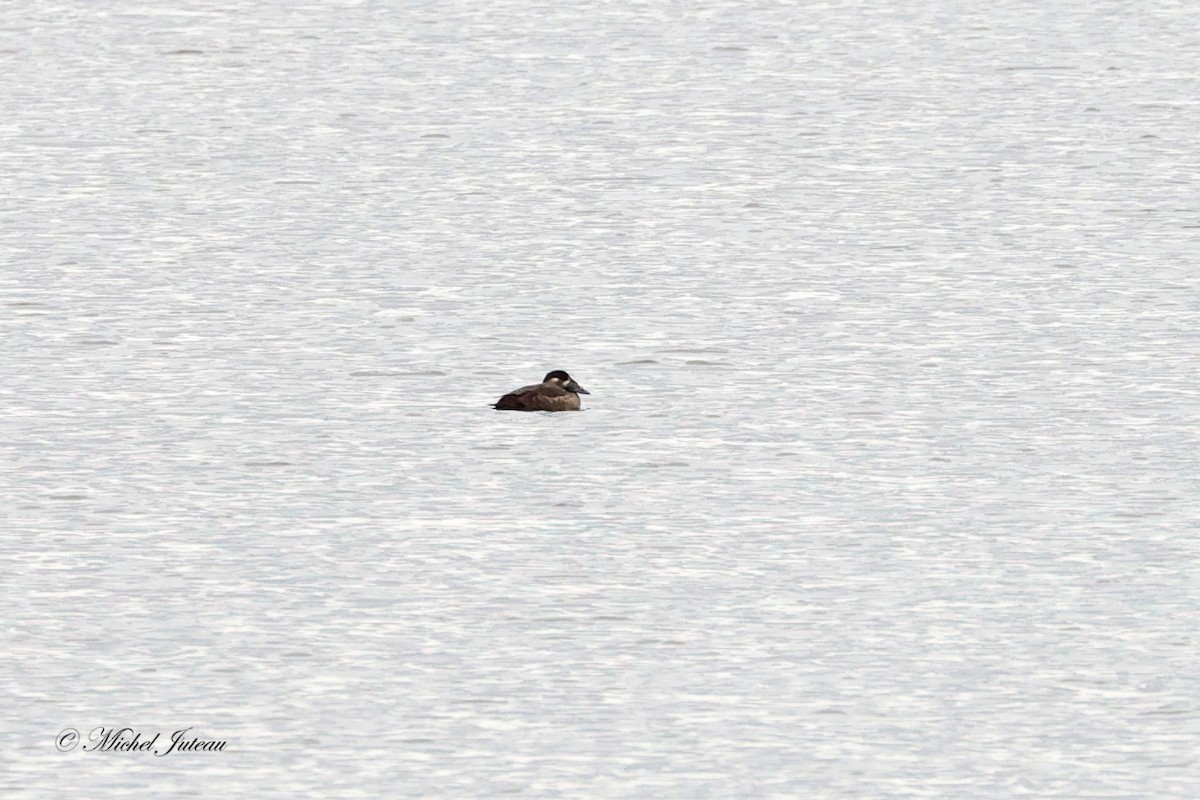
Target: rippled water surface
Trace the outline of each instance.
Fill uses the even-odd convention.
[[[1200,279],[1200,4],[1167,2],[702,3],[13,2],[0,9],[0,663],[0,789],[5,796],[694,798],[1034,797],[1193,798],[1200,796]],[[224,753],[58,752],[59,732],[105,726],[228,741]],[[500,414],[487,403],[554,368],[568,369],[591,393],[579,414]]]

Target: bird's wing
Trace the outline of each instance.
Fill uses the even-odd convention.
[[[495,408],[502,410],[525,410],[533,400],[537,392],[541,387],[540,383],[539,385],[532,385],[520,388],[501,397],[494,405]]]

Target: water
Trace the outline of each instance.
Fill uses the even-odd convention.
[[[1188,3],[778,4],[146,3],[9,3],[0,24],[0,392],[2,636],[0,787],[6,797],[107,795],[306,797],[1196,797],[1200,791],[1198,374],[1200,6]],[[58,752],[60,731],[104,726],[228,741],[224,753]],[[487,404],[559,367],[592,391],[581,414],[501,414]]]

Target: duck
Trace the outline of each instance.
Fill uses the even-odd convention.
[[[502,396],[492,407],[498,410],[539,411],[579,411],[581,407],[580,394],[591,394],[563,370],[554,370],[546,374],[542,383],[523,387]]]

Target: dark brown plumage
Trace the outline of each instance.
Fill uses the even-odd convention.
[[[581,406],[579,394],[590,394],[564,371],[556,370],[547,374],[542,383],[521,388],[505,395],[496,402],[493,407],[498,410],[539,411],[579,411]]]

